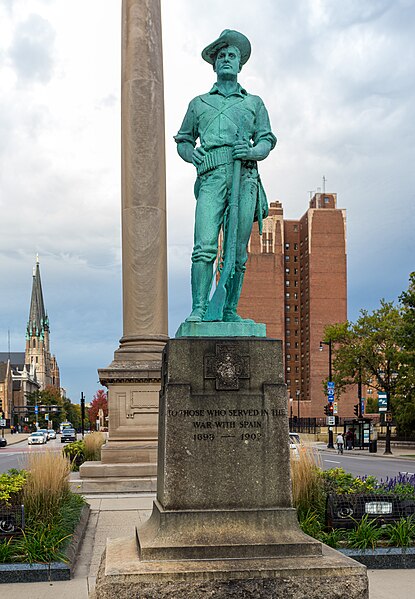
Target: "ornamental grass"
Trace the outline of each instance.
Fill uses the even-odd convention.
[[[105,437],[103,433],[99,432],[93,432],[85,436],[84,441],[84,448],[85,459],[88,461],[99,461],[101,458],[101,448],[105,441]]]
[[[44,451],[46,452],[29,454],[27,466],[28,474],[27,482],[24,488],[24,502],[26,514],[30,514],[31,519],[39,519],[45,522],[53,519],[63,502],[69,495],[69,487],[68,476],[70,472],[70,461],[60,453],[49,451]]]

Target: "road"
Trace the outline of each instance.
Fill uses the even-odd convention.
[[[8,446],[4,448],[0,448],[0,473],[4,473],[11,468],[25,468],[27,456],[27,454],[48,451],[60,451],[64,445],[60,442],[60,436],[58,435],[57,439],[48,441],[48,443],[44,445],[28,445],[27,440]]]
[[[370,454],[354,450],[350,452],[345,451],[343,455],[338,455],[336,452],[320,449],[319,453],[321,461],[321,468],[326,469],[340,467],[356,476],[373,475],[380,480],[389,477],[395,477],[399,472],[413,474],[415,473],[415,459],[409,459],[394,457],[384,457],[380,455]]]

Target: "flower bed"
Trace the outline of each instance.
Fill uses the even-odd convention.
[[[53,562],[71,562],[71,554],[69,550],[80,520],[87,521],[88,509],[83,498],[69,490],[68,476],[70,469],[69,461],[61,455],[50,452],[29,455],[28,471],[11,471],[0,477],[0,514],[2,509],[4,513],[13,506],[24,504],[25,510],[25,527],[19,530],[20,534],[9,534],[7,538],[0,540],[0,564],[8,564],[0,567],[0,582],[8,582],[8,577],[3,573],[19,571],[11,564],[43,564],[31,569],[38,571],[45,569],[47,576],[42,579],[47,581]],[[84,534],[78,530],[75,537]],[[31,570],[27,566],[21,570]],[[20,578],[16,575],[15,580]]]

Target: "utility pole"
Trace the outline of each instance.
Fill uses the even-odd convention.
[[[85,411],[85,398],[83,392],[81,392],[80,404],[81,408],[81,430],[82,440],[84,437],[84,431]]]

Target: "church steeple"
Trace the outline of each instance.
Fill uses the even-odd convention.
[[[47,314],[45,310],[43,296],[41,281],[39,259],[38,254],[36,257],[36,265],[33,270],[32,292],[29,315],[27,326],[26,338],[28,339],[33,336],[39,337],[43,339],[45,335],[45,331],[49,331],[49,323]]]
[[[60,379],[59,368],[55,356],[51,355],[50,351],[49,328],[49,320],[45,309],[43,295],[40,272],[39,257],[36,255],[36,264],[33,270],[32,289],[28,323],[26,329],[26,340],[25,363],[30,365],[35,369],[37,378],[40,384],[42,391],[48,384],[60,389]]]

